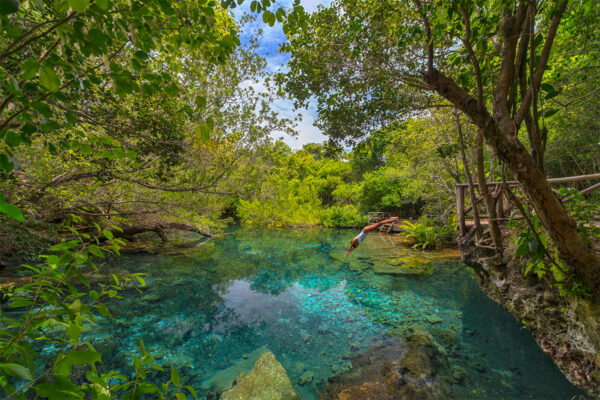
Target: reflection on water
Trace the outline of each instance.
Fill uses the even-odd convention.
[[[157,254],[136,254],[123,257],[111,268],[113,272],[147,272],[147,285],[141,296],[132,291],[124,298],[109,304],[116,321],[104,320],[88,334],[102,353],[106,365],[126,371],[130,362],[126,355],[135,352],[141,338],[161,364],[176,366],[205,396],[238,371],[231,366],[251,367],[252,354],[265,346],[276,355],[303,399],[316,399],[328,378],[353,368],[348,356],[363,352],[372,345],[394,335],[401,338],[404,332],[425,331],[446,349],[452,370],[460,375],[450,386],[456,399],[568,399],[579,393],[535,344],[529,332],[521,328],[518,322],[482,294],[472,272],[458,260],[456,252],[421,253],[395,246],[387,236],[371,235],[349,258],[344,258],[345,247],[356,232],[332,230],[284,230],[240,229],[237,234],[223,237],[192,248],[177,247],[176,240]],[[416,257],[430,265],[420,273],[396,274],[407,259]],[[300,385],[300,376],[308,370],[315,377]]]

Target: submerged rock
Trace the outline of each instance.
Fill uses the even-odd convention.
[[[208,380],[203,383],[202,387],[210,392],[208,393],[221,393],[225,391],[229,390],[233,387],[235,382],[238,377],[242,372],[242,367],[239,365],[233,365],[220,371],[214,375]]]
[[[291,382],[285,370],[277,360],[272,352],[267,352],[262,355],[255,364],[251,371],[241,378],[237,380],[237,383],[232,389],[222,393],[221,400],[301,400],[295,391]]]
[[[254,364],[260,357],[262,355],[269,351],[265,345],[252,351],[251,353],[243,355],[242,359],[237,360],[230,366],[221,370],[212,376],[202,384],[202,388],[208,391],[208,393],[217,395],[231,389],[237,380],[252,368]]]
[[[298,382],[300,385],[304,385],[308,383],[312,382],[315,376],[314,372],[310,371],[305,371],[300,377],[298,381]]]
[[[407,256],[384,262],[375,263],[373,267],[373,271],[378,274],[405,275],[413,275],[432,274],[432,266],[429,260],[414,256]]]
[[[417,332],[406,336],[406,343],[393,339],[373,346],[363,353],[353,358],[351,362],[352,370],[331,378],[327,386],[320,396],[320,400],[401,400],[405,399],[418,400],[429,400],[450,398],[450,389],[445,381],[452,380],[452,372],[450,368],[445,350],[428,334],[421,332]]]
[[[306,331],[302,329],[299,331],[299,335],[303,342],[309,342],[311,338],[310,334]]]
[[[327,323],[324,322],[318,325],[317,332],[320,334],[324,334],[329,333],[330,329]]]
[[[302,362],[300,361],[296,361],[294,364],[294,372],[297,374],[302,374],[307,369],[306,365]]]
[[[338,396],[338,400],[395,400],[389,393],[386,386],[380,382],[366,382],[360,385],[351,386],[341,391]]]

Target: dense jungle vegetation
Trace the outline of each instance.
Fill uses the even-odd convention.
[[[236,22],[229,10],[243,1],[85,0],[0,0],[0,250],[3,264],[27,262],[32,280],[3,286],[2,302],[25,311],[20,319],[3,318],[0,328],[0,385],[9,398],[25,398],[25,392],[44,398],[138,398],[145,393],[179,399],[195,391],[183,385],[177,370],[164,373],[164,386],[144,381],[152,369],[159,369],[142,345],[133,360],[137,375],[129,377],[99,367],[99,353],[79,340],[82,327],[99,315],[111,315],[102,300],[119,295],[120,288],[144,283],[142,275],[118,279],[100,289],[90,289],[89,273],[104,257],[118,255],[120,247],[138,233],[154,232],[167,241],[169,229],[190,230],[209,237],[233,220],[249,225],[360,227],[369,211],[387,211],[406,217],[426,216],[412,228],[414,234],[451,238],[456,228],[455,185],[469,183],[469,199],[479,194],[490,218],[491,252],[527,258],[530,270],[576,288],[579,295],[598,294],[600,287],[598,192],[581,194],[593,181],[554,191],[545,178],[600,173],[600,61],[600,5],[595,1],[382,1],[338,0],[307,15],[297,0],[288,10],[269,0],[250,1],[251,16]],[[280,117],[271,105],[276,98],[291,96],[299,107],[316,101],[319,113],[317,124],[331,140],[294,150],[273,137],[273,132],[296,134],[293,121]],[[287,71],[273,76],[256,50],[259,36],[242,46],[239,37],[241,24],[254,17],[266,25],[281,25],[289,40],[280,49],[291,56]],[[474,183],[519,180],[523,190],[514,190],[512,201],[521,205],[515,213],[528,217],[505,227],[495,213],[495,194]],[[56,361],[42,370],[35,367],[36,341],[55,344]],[[72,368],[81,363],[91,367],[84,377],[73,379]],[[252,87],[260,81],[263,91]]]

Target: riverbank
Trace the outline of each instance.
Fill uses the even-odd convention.
[[[550,286],[545,280],[540,280],[532,274],[526,277],[523,272],[524,266],[515,258],[507,262],[494,257],[489,257],[480,249],[473,247],[461,247],[463,261],[475,271],[482,290],[488,297],[508,311],[530,331],[541,349],[551,358],[569,381],[586,391],[589,396],[600,399],[600,304],[592,300],[560,295],[558,288]]]

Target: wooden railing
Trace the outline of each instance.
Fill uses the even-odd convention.
[[[471,215],[473,212],[473,207],[477,207],[482,200],[481,196],[471,200],[471,205],[465,208],[465,191],[469,186],[466,184],[458,184],[456,187],[456,201],[459,232],[461,236],[468,236],[474,227],[471,223],[475,218]],[[507,216],[512,206],[503,192],[503,183],[508,187],[519,187],[521,184],[517,181],[507,181],[503,182],[491,182],[487,184],[493,197],[497,216],[496,220],[503,221],[508,220]],[[557,178],[551,178],[547,181],[552,184],[560,184],[600,180],[600,174],[592,174],[590,175],[585,175]],[[587,195],[600,188],[600,182],[581,191],[582,195]],[[489,225],[489,215],[479,214],[480,225]],[[478,187],[478,183],[473,183],[473,187]]]
[[[389,218],[393,216],[393,214],[388,212],[370,212],[367,214],[368,218],[368,225],[370,225]]]

